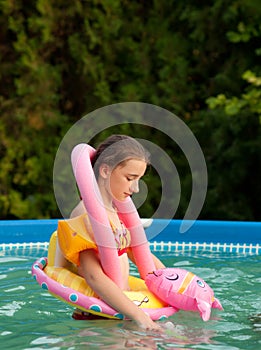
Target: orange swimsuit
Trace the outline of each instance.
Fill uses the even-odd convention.
[[[57,236],[58,234],[59,245],[62,252],[66,259],[78,266],[80,265],[79,257],[79,253],[84,250],[91,249],[98,250],[97,246],[95,242],[94,236],[90,221],[87,214],[84,214],[74,218],[67,220],[59,220],[58,223]],[[131,241],[131,236],[129,230],[121,222],[121,228],[117,228],[114,224],[110,222],[111,227],[114,234],[116,245],[118,251],[118,255],[120,256],[127,252],[128,247],[130,247]]]

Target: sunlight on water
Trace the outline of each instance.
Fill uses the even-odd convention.
[[[203,322],[198,313],[180,311],[167,320],[161,322],[162,328],[162,333],[145,332],[137,328],[133,322],[127,321],[104,320],[86,321],[76,321],[71,318],[72,308],[56,299],[46,292],[42,290],[32,277],[30,272],[32,263],[39,257],[46,256],[46,249],[36,255],[29,252],[20,254],[16,252],[15,256],[0,254],[0,282],[1,288],[0,311],[0,343],[4,349],[20,350],[33,349],[37,350],[44,349],[58,350],[63,349],[123,349],[127,348],[166,349],[208,349],[212,350],[256,349],[261,346],[260,333],[261,304],[260,287],[260,256],[246,256],[234,254],[210,253],[195,254],[191,252],[185,253],[157,253],[166,265],[184,268],[191,271],[206,280],[222,303],[225,311],[212,310],[211,319],[207,322]]]

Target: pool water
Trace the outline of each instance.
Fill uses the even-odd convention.
[[[142,348],[151,349],[215,349],[219,350],[252,349],[257,349],[261,347],[261,330],[260,326],[261,316],[261,295],[260,256],[231,253],[209,252],[155,252],[166,265],[184,268],[191,271],[206,280],[213,289],[224,307],[224,311],[213,309],[211,319],[206,322],[202,321],[198,313],[181,311],[175,314],[167,320],[161,322],[163,329],[162,333],[149,332],[141,330],[131,321],[104,320],[84,321],[76,321],[71,318],[72,308],[56,299],[40,288],[31,275],[31,266],[36,259],[47,254],[47,248],[29,249],[4,250],[0,251],[0,283],[1,287],[0,312],[0,348],[16,350],[36,349],[34,350],[47,349],[55,350],[64,349],[123,349],[127,348],[138,349]],[[132,274],[136,273],[135,267],[131,266]]]

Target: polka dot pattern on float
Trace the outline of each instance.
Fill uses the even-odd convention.
[[[47,290],[49,289],[47,283],[43,282],[41,285],[42,289]]]
[[[91,310],[98,312],[102,312],[102,308],[98,305],[94,304],[95,305],[92,305],[88,308]]]
[[[47,263],[47,258],[41,258],[36,261],[32,266],[32,275],[36,280],[39,285],[45,290],[49,292],[54,296],[63,301],[71,305],[78,306],[82,308],[87,312],[92,311],[96,313],[101,313],[110,317],[113,316],[118,319],[122,320],[126,317],[120,313],[118,313],[109,306],[104,303],[100,304],[101,300],[85,295],[78,291],[73,289],[69,286],[65,286],[48,276],[44,266],[42,264],[43,259]],[[154,320],[158,320],[161,316],[167,314],[169,316],[173,315],[176,311],[172,307],[163,308],[151,309],[151,314]]]
[[[168,317],[166,315],[162,315],[159,319],[161,321],[166,320]]]
[[[78,295],[76,293],[72,293],[71,295],[70,293],[69,299],[71,302],[76,303],[78,300]]]

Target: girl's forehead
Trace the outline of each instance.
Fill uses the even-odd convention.
[[[130,173],[137,174],[144,173],[147,167],[147,162],[146,164],[145,160],[139,159],[129,159],[125,161],[119,166],[123,171],[130,172]]]

